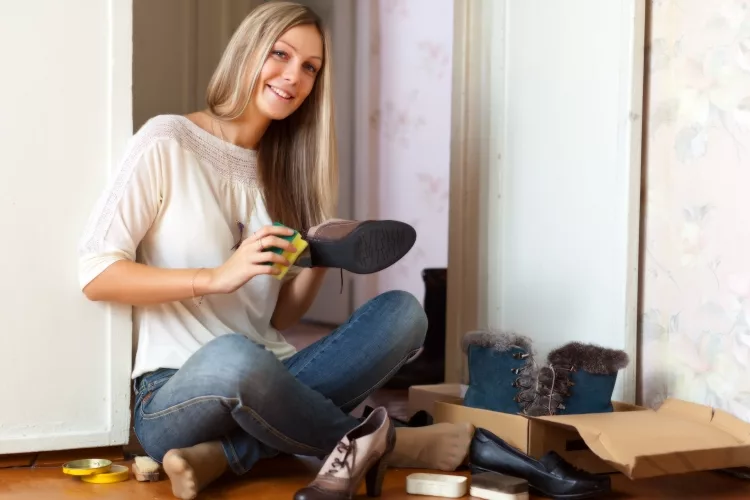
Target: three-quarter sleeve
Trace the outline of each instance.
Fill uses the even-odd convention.
[[[153,223],[158,213],[163,193],[163,167],[159,152],[159,141],[148,134],[139,133],[132,138],[122,161],[101,195],[90,216],[87,226],[79,244],[78,278],[81,289],[85,288],[90,282],[115,262],[122,260],[135,261],[136,252],[138,245]]]

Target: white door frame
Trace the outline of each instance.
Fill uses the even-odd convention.
[[[58,250],[67,260],[59,274],[49,275],[50,284],[38,283],[42,291],[33,297],[32,286],[19,289],[25,300],[37,308],[42,316],[51,314],[46,331],[37,331],[39,320],[27,330],[18,330],[12,333],[18,339],[4,339],[6,359],[3,365],[13,367],[14,347],[46,335],[55,340],[53,345],[33,344],[37,356],[23,360],[16,384],[22,384],[28,400],[48,397],[50,387],[64,387],[59,396],[65,401],[65,392],[89,394],[85,402],[68,400],[68,404],[80,406],[74,411],[81,415],[80,421],[73,420],[61,401],[46,401],[47,412],[28,408],[27,401],[4,398],[0,421],[0,454],[8,454],[119,445],[127,444],[131,418],[128,409],[131,392],[130,378],[132,321],[131,308],[127,306],[96,304],[87,301],[77,286],[75,246],[66,246],[71,240],[65,239]],[[75,159],[90,169],[88,175],[80,169],[70,173],[81,181],[99,184],[119,161],[132,134],[131,66],[132,56],[132,0],[107,0],[105,4],[104,26],[90,33],[106,34],[108,41],[104,49],[106,78],[105,89],[95,93],[93,104],[107,103],[103,122],[107,144],[105,154]],[[80,218],[82,203],[94,205],[91,189],[86,188],[83,195],[65,205],[53,198],[47,199],[52,211],[65,206],[66,228],[83,230],[87,220]],[[66,354],[52,350],[63,338],[75,351],[99,358],[92,366],[101,366],[82,377],[77,369],[65,370]],[[62,152],[61,162],[51,165],[19,165],[15,168],[38,168],[38,176],[45,177],[44,169],[65,168],[73,149]],[[55,318],[54,306],[79,309],[77,320]],[[83,148],[85,139],[80,131],[60,131],[63,136],[80,140]],[[33,108],[42,104],[30,102],[30,114],[59,113],[59,108],[52,111]],[[17,236],[34,244],[33,226],[26,224],[28,233]],[[94,348],[86,343],[92,336],[102,338],[101,349]],[[78,85],[69,74],[62,88]],[[35,43],[55,44],[52,39],[43,37]],[[57,186],[59,192],[67,197],[66,186]],[[19,317],[5,318],[12,327]],[[74,74],[79,60],[72,56]],[[98,112],[88,118],[100,120]],[[30,280],[38,279],[39,273],[30,275]],[[18,185],[17,189],[30,189],[30,186]],[[15,262],[22,267],[29,262]],[[44,362],[52,358],[56,363]],[[81,236],[70,234],[71,239]]]
[[[450,228],[449,241],[446,382],[466,382],[466,360],[461,350],[463,332],[478,328],[486,328],[496,322],[500,275],[496,248],[488,248],[488,241],[499,241],[500,196],[498,191],[503,170],[505,103],[505,33],[507,0],[455,0],[454,45],[453,116],[451,151]],[[622,145],[617,152],[618,164],[629,165],[628,227],[626,261],[625,323],[626,351],[630,357],[630,364],[621,374],[624,401],[636,402],[638,333],[637,328],[640,219],[642,98],[643,91],[646,0],[637,0],[632,4],[623,6],[629,24],[621,30],[620,53],[613,54],[621,63],[621,71],[630,81],[620,89],[619,109]]]
[[[354,160],[352,188],[353,192],[353,214],[355,219],[364,220],[377,218],[378,208],[379,165],[378,158],[378,142],[379,132],[372,119],[373,110],[379,109],[379,79],[372,74],[371,69],[379,67],[379,54],[373,49],[378,46],[377,42],[379,17],[379,0],[355,0],[355,59],[354,70],[355,74],[354,115]],[[354,276],[352,280],[353,310],[376,296],[378,292],[377,274]]]
[[[451,384],[465,381],[466,362],[461,346],[463,333],[479,328],[481,317],[486,317],[482,304],[482,259],[479,251],[487,244],[477,244],[482,236],[480,215],[482,211],[482,178],[486,170],[488,143],[488,110],[486,104],[490,94],[488,69],[491,54],[487,47],[492,34],[487,25],[486,13],[492,8],[484,0],[476,1],[455,0],[454,5],[454,26],[451,139],[447,300],[446,325],[446,353],[445,380]]]

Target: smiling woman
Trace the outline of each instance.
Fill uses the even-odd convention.
[[[207,99],[208,112],[190,117],[209,129],[216,119],[228,128],[226,139],[240,146],[258,150],[258,173],[264,186],[267,207],[290,227],[309,227],[334,214],[337,195],[338,164],[335,152],[336,141],[330,93],[331,82],[330,59],[330,38],[319,17],[307,7],[297,5],[286,13],[278,9],[283,3],[270,2],[260,7],[241,24],[229,44],[209,84]],[[257,58],[266,55],[263,65]],[[235,84],[241,77],[243,85]],[[297,192],[289,196],[290,188]]]
[[[335,484],[318,483],[316,499],[356,490],[368,469],[378,473],[383,456],[391,453],[394,466],[453,469],[461,463],[469,446],[469,428],[452,424],[395,430],[382,409],[364,424],[349,414],[421,349],[427,328],[425,313],[414,295],[392,290],[365,303],[348,321],[325,338],[297,353],[279,332],[303,317],[322,285],[327,265],[313,255],[310,266],[275,279],[278,270],[268,262],[289,266],[291,262],[271,249],[296,250],[286,238],[297,228],[312,245],[330,236],[342,254],[355,245],[337,245],[354,230],[367,240],[370,225],[329,220],[335,212],[338,175],[332,99],[330,41],[319,17],[307,7],[292,2],[276,1],[264,3],[249,14],[233,35],[207,88],[207,108],[187,115],[160,115],[149,120],[133,137],[122,161],[93,212],[80,248],[80,284],[88,299],[133,305],[138,344],[132,377],[135,389],[135,433],[147,454],[163,464],[177,498],[191,498],[227,470],[244,475],[259,460],[283,453],[331,457],[325,471],[344,465]],[[357,456],[369,457],[352,468],[351,444],[344,440],[364,434]],[[401,254],[397,242],[384,242],[379,252]],[[352,255],[338,256],[337,268]]]

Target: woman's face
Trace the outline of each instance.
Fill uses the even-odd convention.
[[[311,92],[318,73],[323,63],[323,44],[321,35],[315,25],[301,25],[289,29],[276,41],[261,70],[255,94],[255,104],[258,111],[269,119],[281,120],[289,116],[298,108]]]

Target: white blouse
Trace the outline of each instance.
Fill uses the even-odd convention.
[[[160,268],[212,268],[222,264],[232,255],[232,247],[240,239],[238,221],[245,225],[244,238],[263,226],[273,223],[266,210],[256,182],[256,152],[221,140],[182,116],[165,115],[152,118],[131,139],[124,158],[94,209],[79,247],[79,279],[81,289],[116,261],[127,259]],[[133,318],[138,345],[132,378],[159,368],[179,369],[190,356],[212,339],[227,333],[239,333],[270,350],[281,360],[293,355],[295,350],[270,323],[282,282],[269,275],[259,275],[232,294],[205,296],[200,304],[192,299],[155,305],[134,307]]]

